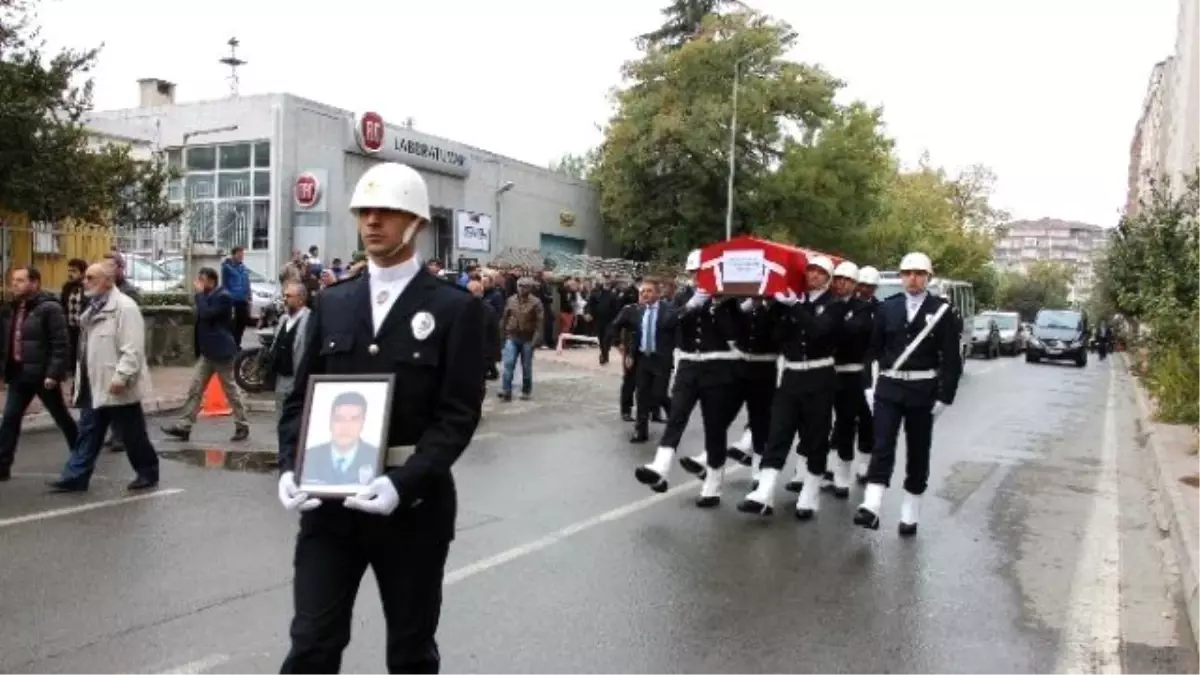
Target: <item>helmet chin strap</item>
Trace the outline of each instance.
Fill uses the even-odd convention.
[[[410,244],[420,226],[421,222],[419,219],[412,223],[409,227],[407,227],[402,235],[400,243],[387,252],[384,257],[391,258],[397,255],[406,247]]]

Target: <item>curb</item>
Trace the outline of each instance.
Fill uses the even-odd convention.
[[[1165,506],[1165,528],[1161,522],[1160,527],[1168,532],[1175,558],[1179,562],[1180,576],[1189,623],[1196,643],[1200,644],[1200,564],[1200,541],[1197,540],[1200,534],[1185,527],[1185,520],[1181,514],[1188,508],[1185,496],[1168,473],[1162,457],[1164,453],[1157,439],[1154,427],[1159,423],[1153,422],[1148,395],[1140,382],[1130,371],[1128,359],[1122,355],[1122,364],[1133,382],[1140,415],[1145,424],[1145,432],[1153,464],[1152,471],[1155,488]]]
[[[174,412],[183,408],[187,398],[186,394],[154,398],[143,402],[142,406],[145,413],[150,415]],[[53,418],[45,411],[25,415],[22,421],[21,431],[39,431],[57,428]],[[244,402],[247,412],[275,412],[275,402],[271,400],[266,400],[246,398]],[[67,408],[77,421],[78,417],[78,411],[73,408]]]

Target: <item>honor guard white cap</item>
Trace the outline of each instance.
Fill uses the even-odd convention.
[[[408,212],[426,221],[430,220],[430,213],[428,191],[424,178],[414,169],[406,165],[393,162],[375,164],[364,173],[356,185],[350,204],[351,211],[374,208]]]
[[[918,252],[912,252],[905,255],[900,264],[900,272],[911,271],[922,271],[928,274],[932,274],[932,264],[930,258],[926,254]]]
[[[833,272],[833,277],[842,277],[857,282],[859,273],[859,269],[855,263],[848,261],[844,261],[837,265]]]
[[[879,286],[879,273],[877,269],[871,266],[864,266],[859,270],[858,283],[866,285],[875,286]]]
[[[828,274],[832,276],[834,272],[834,266],[830,258],[824,255],[816,255],[808,259],[808,267],[816,267],[823,270]]]
[[[698,249],[690,251],[686,259],[685,266],[685,272],[694,272],[699,270],[701,266],[701,251]]]

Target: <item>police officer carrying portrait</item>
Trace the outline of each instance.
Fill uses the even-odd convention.
[[[901,260],[900,273],[905,292],[891,296],[880,304],[875,317],[870,350],[879,357],[879,376],[874,388],[875,447],[870,460],[864,498],[854,517],[855,524],[870,529],[879,528],[882,500],[894,470],[896,447],[900,428],[903,423],[906,439],[905,490],[898,529],[902,536],[915,535],[918,526],[920,499],[927,488],[934,419],[954,401],[962,367],[957,314],[945,299],[934,296],[925,290],[934,270],[928,255],[914,251]]]
[[[415,237],[430,221],[429,199],[425,181],[414,169],[398,163],[377,163],[357,183],[350,206],[369,259],[367,272],[327,287],[309,319],[305,356],[296,367],[294,391],[286,400],[279,424],[280,500],[287,509],[302,512],[294,557],[294,616],[290,626],[291,647],[281,672],[334,673],[340,669],[342,652],[350,640],[353,603],[364,572],[370,565],[377,581],[387,624],[386,666],[393,673],[438,673],[441,660],[435,638],[440,615],[444,569],[455,526],[457,499],[451,468],[469,443],[480,418],[482,403],[484,314],[481,301],[462,288],[439,281],[423,267],[415,249]],[[391,407],[385,422],[386,458],[383,474],[343,501],[318,499],[297,489],[294,470],[309,377],[320,374],[360,375],[392,373],[396,375]]]
[[[799,431],[799,448],[806,475],[795,509],[797,519],[808,520],[819,509],[820,483],[826,468],[836,378],[834,356],[846,304],[837,302],[828,288],[834,268],[831,260],[822,254],[809,259],[806,274],[809,290],[799,297],[792,291],[776,294],[776,301],[788,306],[780,349],[784,360],[784,370],[771,405],[769,438],[760,465],[758,484],[738,506],[739,511],[763,515],[772,515],[776,484],[794,439]]]
[[[855,454],[855,436],[864,410],[868,412],[865,392],[868,387],[867,353],[873,326],[872,306],[857,296],[856,291],[859,269],[853,262],[844,261],[835,268],[832,284],[832,290],[839,303],[844,303],[845,311],[834,356],[837,379],[834,402],[834,420],[829,461],[830,465],[827,474],[832,492],[836,498],[845,499],[849,497]]]
[[[670,465],[694,408],[699,404],[703,419],[707,472],[697,503],[702,509],[718,506],[727,447],[725,434],[741,403],[733,390],[741,354],[736,350],[738,303],[734,298],[715,300],[702,290],[695,289],[679,311],[678,326],[678,363],[667,423],[653,462],[637,468],[635,475],[638,481],[658,492],[666,491]],[[692,458],[684,457],[685,469],[698,474],[704,467],[687,466]]]

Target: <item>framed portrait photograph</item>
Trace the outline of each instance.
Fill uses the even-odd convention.
[[[316,496],[350,496],[382,474],[386,451],[387,422],[389,417],[394,384],[394,374],[374,375],[314,375],[309,378],[299,443],[297,481],[300,490]]]

